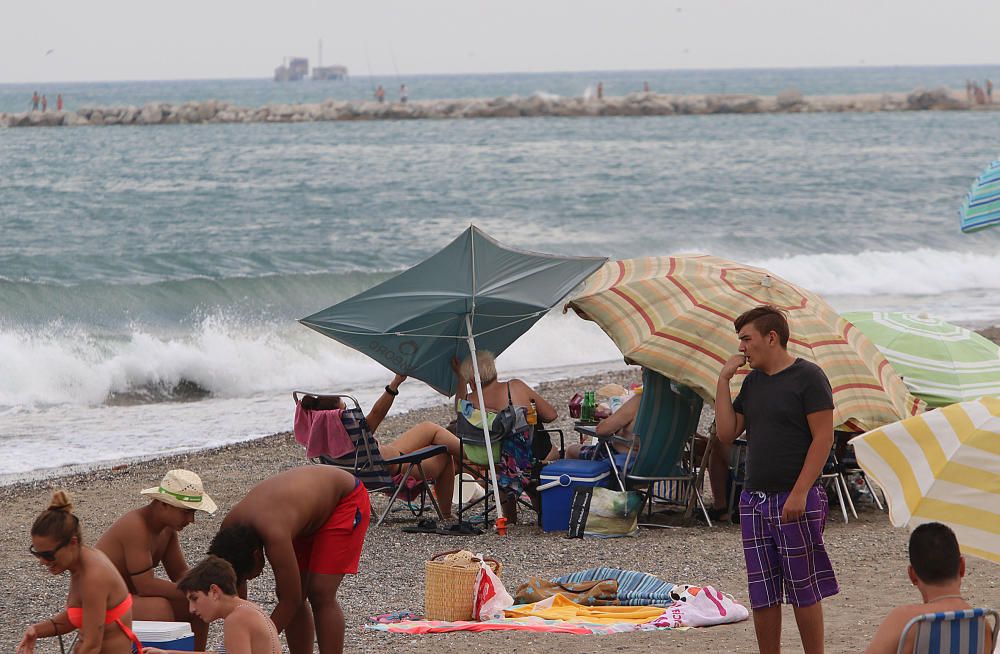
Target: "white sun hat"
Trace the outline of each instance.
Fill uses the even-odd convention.
[[[200,510],[209,513],[214,513],[218,507],[209,495],[204,492],[202,481],[196,473],[183,469],[169,470],[161,481],[159,486],[142,490],[142,494],[170,505],[182,508]]]

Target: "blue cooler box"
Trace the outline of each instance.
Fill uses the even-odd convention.
[[[167,650],[194,651],[194,636],[189,623],[183,622],[137,621],[133,621],[132,630],[144,647],[154,647]]]
[[[611,471],[609,462],[577,459],[562,459],[546,465],[541,472],[539,489],[541,493],[542,511],[542,531],[564,531],[568,529],[572,501],[576,486],[600,486],[607,487]]]

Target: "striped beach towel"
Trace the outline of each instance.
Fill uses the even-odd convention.
[[[597,567],[563,576],[552,580],[558,583],[575,583],[608,579],[615,579],[618,583],[618,598],[621,604],[628,606],[655,606],[668,607],[674,602],[669,595],[675,584],[667,582],[647,573],[619,569],[608,567]]]

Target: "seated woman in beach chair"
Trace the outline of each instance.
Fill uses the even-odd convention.
[[[452,520],[452,498],[455,476],[461,460],[460,442],[456,436],[443,427],[431,422],[422,422],[407,430],[391,442],[379,442],[378,449],[383,459],[390,460],[433,445],[444,445],[449,453],[434,456],[422,462],[422,470],[427,479],[434,480],[435,494],[444,521]],[[393,379],[386,387],[364,418],[370,431],[374,436],[399,393],[399,387],[407,377],[396,373]],[[403,464],[395,465],[389,464],[389,472],[395,479],[403,475]],[[419,479],[425,479],[416,468],[412,473]],[[340,409],[347,409],[347,404],[339,397]]]
[[[631,397],[612,414],[598,423],[594,429],[598,442],[592,445],[585,445],[578,443],[571,444],[566,449],[566,458],[605,460],[609,458],[609,452],[605,440],[616,454],[628,454],[631,449],[634,456],[639,450],[640,440],[633,430],[642,396],[637,394]]]
[[[458,382],[456,396],[456,411],[470,423],[481,428],[482,422],[480,410],[485,402],[488,424],[494,426],[497,414],[510,407],[514,408],[517,417],[502,438],[499,457],[496,463],[496,471],[501,493],[503,515],[512,523],[516,523],[516,511],[517,501],[522,492],[531,485],[533,464],[536,460],[548,458],[554,448],[550,443],[549,454],[542,456],[537,451],[533,453],[532,442],[533,426],[526,421],[527,409],[533,400],[536,406],[538,423],[553,422],[558,416],[556,409],[523,381],[515,378],[504,382],[498,381],[494,355],[488,351],[479,351],[476,356],[482,384],[483,402],[478,396],[474,387],[472,359],[468,357],[459,365],[454,366]]]

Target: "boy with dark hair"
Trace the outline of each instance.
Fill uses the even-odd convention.
[[[831,385],[821,368],[786,351],[790,331],[784,313],[775,307],[764,304],[744,313],[733,322],[739,337],[739,352],[725,363],[718,379],[716,401],[717,438],[728,445],[746,430],[748,447],[747,479],[739,503],[743,543],[756,636],[761,654],[780,653],[781,601],[792,604],[803,647],[806,654],[821,654],[824,650],[822,599],[840,592],[823,540],[828,503],[824,489],[816,484],[833,445],[833,401]],[[731,398],[730,381],[743,364],[751,367],[735,400]]]
[[[258,605],[237,597],[236,575],[231,565],[219,557],[209,556],[186,573],[176,587],[186,595],[192,613],[199,616],[206,624],[221,618],[224,622],[224,646],[227,654],[280,654],[282,650],[276,627]],[[177,652],[161,650],[156,648],[144,648],[144,652],[151,654],[182,654]]]
[[[260,575],[266,562],[270,562],[274,575],[278,602],[270,616],[279,633],[285,630],[290,654],[311,654],[316,639],[321,654],[338,654],[343,651],[345,618],[335,596],[345,574],[356,574],[370,515],[368,495],[364,485],[348,472],[330,466],[316,465],[291,469],[261,481],[228,513],[208,552],[230,561],[235,570],[239,595],[246,598],[246,581]]]
[[[954,533],[949,527],[940,523],[925,523],[915,528],[910,537],[908,575],[912,584],[916,586],[921,594],[924,603],[901,606],[891,612],[880,625],[865,654],[894,654],[897,650],[902,630],[911,619],[922,614],[964,610],[972,608],[961,596],[961,583],[965,573],[965,562]],[[903,651],[908,653],[913,651],[915,631],[911,631],[907,638]],[[987,632],[984,651],[992,652],[992,643]]]

